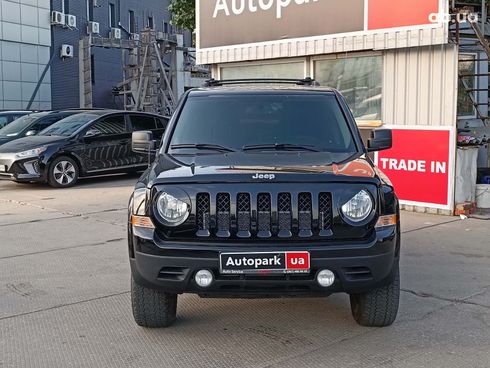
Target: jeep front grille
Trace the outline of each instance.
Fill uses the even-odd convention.
[[[332,233],[332,200],[331,193],[322,192],[318,193],[303,192],[294,194],[281,192],[277,193],[261,193],[254,195],[247,193],[218,193],[214,195],[209,193],[198,193],[196,199],[196,224],[197,228],[196,235],[200,238],[248,238],[255,237],[259,239],[277,238],[295,238],[330,237]]]

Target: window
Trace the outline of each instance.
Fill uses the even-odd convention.
[[[40,132],[45,129],[47,128],[56,122],[64,118],[64,116],[57,115],[53,117],[46,117],[36,122],[29,130],[35,131],[36,132]]]
[[[368,56],[366,57],[344,58],[339,59],[319,60],[314,62],[315,79],[323,86],[333,87],[340,91],[345,97],[351,109],[356,120],[381,120],[382,92],[382,56]]]
[[[151,29],[155,28],[154,27],[154,20],[152,16],[149,16],[148,19],[147,27]]]
[[[93,20],[94,16],[94,0],[87,0],[87,12],[88,20],[91,21]]]
[[[304,61],[298,62],[281,63],[271,64],[262,64],[239,66],[222,67],[220,78],[225,79],[259,78],[296,78],[300,79],[304,78]]]
[[[111,28],[116,28],[116,9],[115,4],[111,3],[109,5],[109,24]]]
[[[158,118],[156,119],[157,125],[157,129],[164,129],[162,130],[166,129],[166,128],[168,124],[168,120],[162,119],[164,118],[158,119]]]
[[[0,129],[7,125],[8,121],[8,117],[6,116],[1,116],[0,119]]]
[[[64,14],[70,14],[70,0],[63,0],[62,7],[62,11],[63,9]]]
[[[156,129],[155,119],[152,117],[140,115],[131,115],[130,118],[133,131],[149,130],[153,130]]]
[[[94,54],[91,54],[90,63],[91,61],[91,82],[94,86],[96,78],[95,77],[95,61]]]
[[[168,25],[169,26],[167,22],[164,22],[163,24],[164,28],[163,26],[163,32],[165,33],[169,33],[169,29]]]
[[[192,96],[186,101],[171,139],[171,144],[194,144],[201,143],[216,144],[240,150],[246,145],[261,145],[288,144],[307,146],[333,154],[339,154],[334,158],[341,160],[346,158],[346,154],[351,155],[357,150],[347,122],[334,95],[325,93],[297,94],[289,93],[277,94],[273,93],[261,94],[227,94],[217,93],[206,96]]]
[[[458,85],[458,106],[457,104],[458,117],[474,117],[476,112],[472,101],[469,94],[466,90],[466,88],[472,89],[476,87],[477,81],[475,76],[466,76],[468,77],[459,78]],[[476,74],[476,68],[475,55],[469,54],[460,54],[459,59],[462,60],[467,60],[459,63],[459,74],[461,75]],[[477,96],[478,94],[474,92],[473,96]]]
[[[17,119],[3,128],[0,132],[0,137],[11,136],[18,136],[22,132],[30,127],[30,125],[37,120],[49,114],[47,113],[34,113],[36,114],[26,115]]]
[[[97,119],[98,115],[90,113],[82,113],[78,114],[72,115],[58,121],[43,131],[38,135],[66,136],[70,136],[76,133],[89,123]]]
[[[99,131],[103,135],[115,135],[124,134],[126,131],[125,120],[123,115],[114,115],[105,118],[102,120],[92,125],[91,129]]]
[[[130,10],[129,13],[129,30],[131,34],[137,33],[136,28],[136,22],[135,15],[134,11]]]

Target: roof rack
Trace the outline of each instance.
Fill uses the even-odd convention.
[[[313,79],[309,77],[302,79],[295,79],[273,78],[263,78],[241,79],[219,80],[214,79],[207,80],[204,85],[206,87],[214,87],[227,85],[242,84],[290,84],[302,86],[319,86],[319,83]]]

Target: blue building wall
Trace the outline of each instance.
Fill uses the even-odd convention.
[[[87,35],[87,28],[88,16],[93,18],[89,20],[100,23],[100,36],[108,37],[110,30],[109,18],[110,4],[114,4],[116,11],[116,25],[120,20],[122,32],[122,38],[129,38],[129,11],[134,11],[136,29],[137,33],[147,26],[149,17],[153,17],[155,31],[165,31],[165,27],[170,28],[170,14],[167,9],[171,0],[97,0],[100,6],[88,11],[92,0],[51,0],[51,10],[62,11],[62,1],[70,8],[64,12],[77,16],[77,29],[70,29],[57,26],[52,26],[52,52],[59,53],[62,44],[69,44],[74,46],[74,58],[63,60],[59,57],[55,57],[51,67],[52,93],[52,109],[75,107],[79,107],[80,103],[79,68],[79,40]],[[93,107],[117,108],[111,92],[112,87],[123,80],[123,65],[121,51],[117,49],[93,48],[92,49],[93,59]],[[190,46],[190,34],[185,35],[186,45]]]

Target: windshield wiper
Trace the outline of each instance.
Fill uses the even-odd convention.
[[[315,152],[321,152],[321,149],[308,145],[304,145],[290,144],[284,143],[282,144],[277,143],[273,144],[267,144],[251,145],[247,145],[243,146],[242,151],[267,150],[273,150],[294,151],[299,151],[299,150]]]
[[[224,152],[235,152],[236,150],[231,148],[219,145],[213,144],[176,144],[169,147],[172,149],[189,149],[208,150],[212,150]]]

